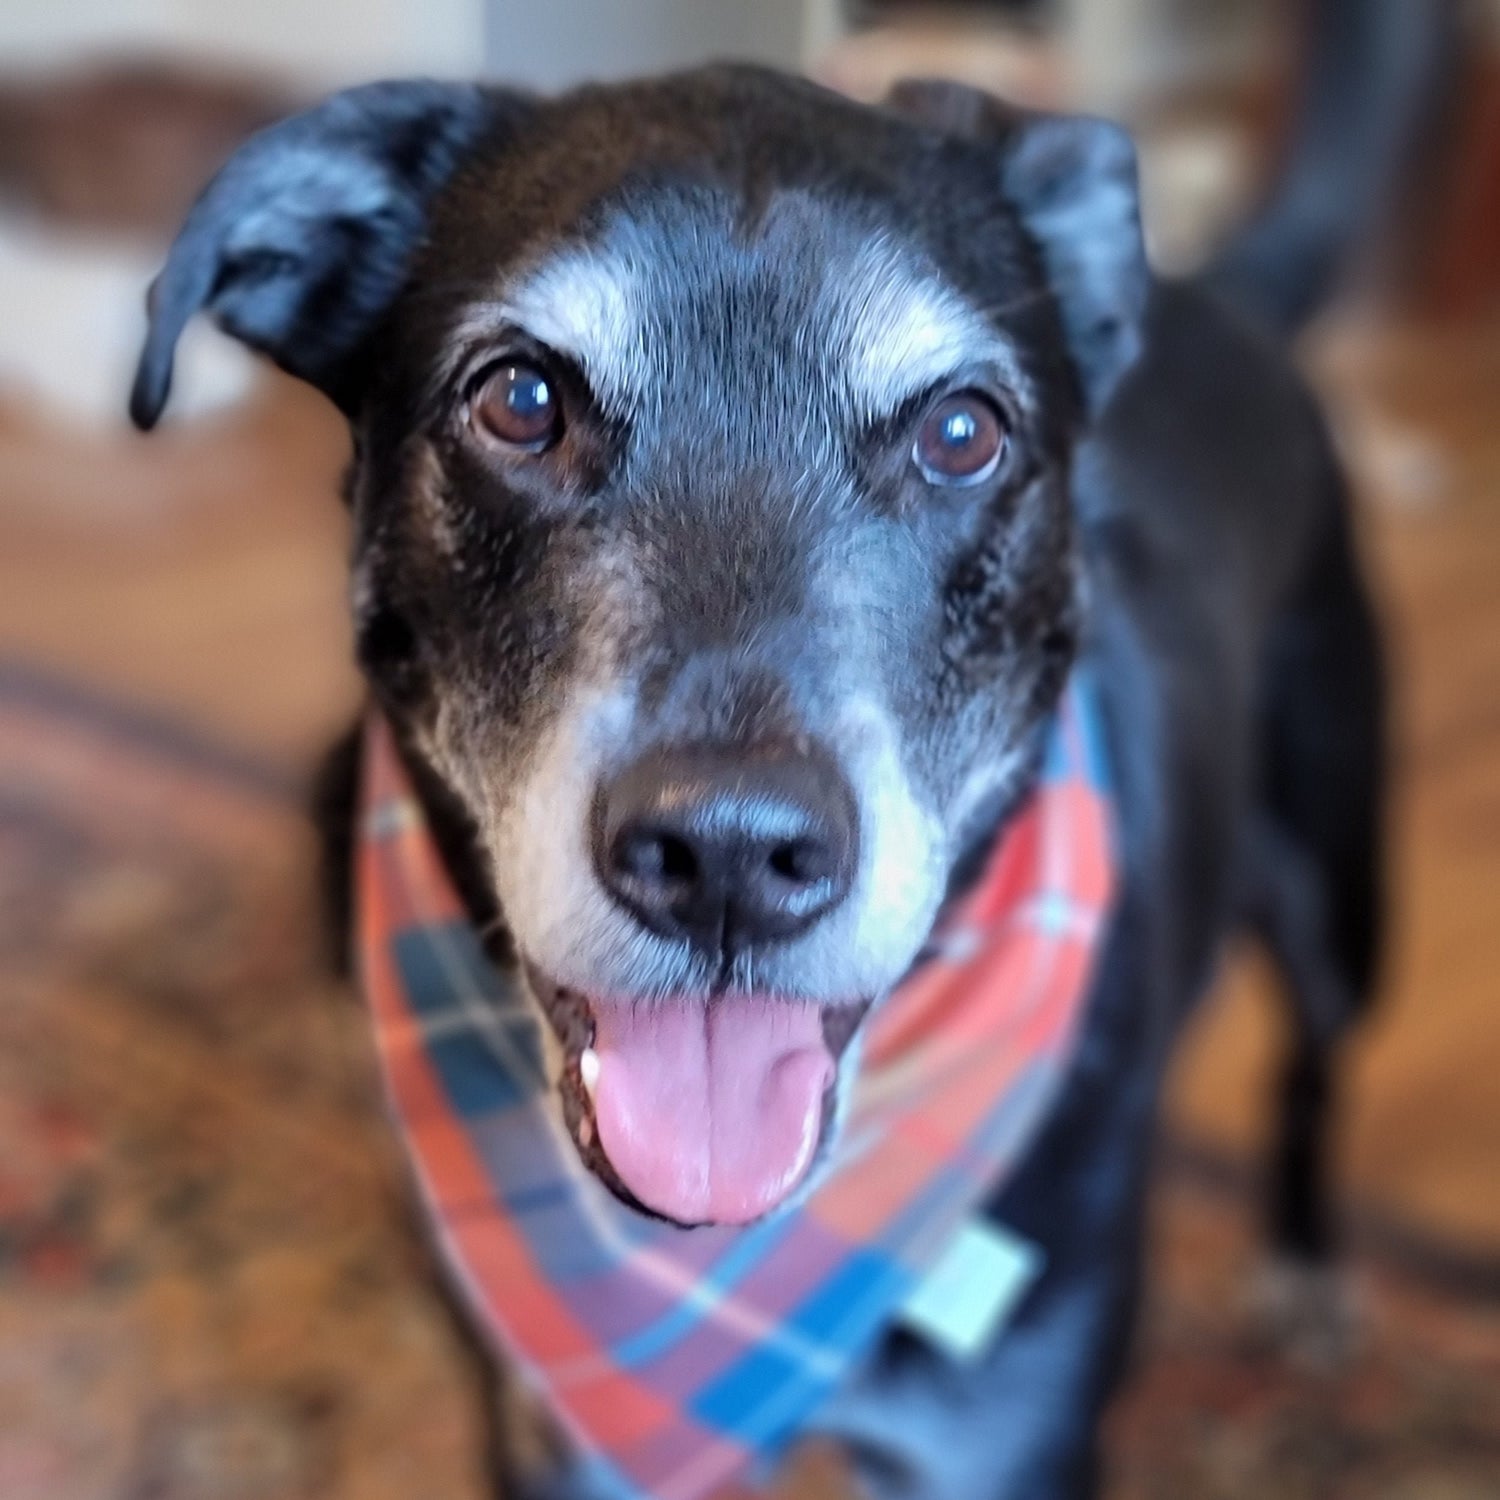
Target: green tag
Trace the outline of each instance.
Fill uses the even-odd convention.
[[[967,1220],[924,1278],[908,1297],[899,1314],[901,1321],[958,1360],[972,1362],[986,1351],[1043,1269],[1043,1257],[1038,1247],[990,1221],[978,1218]]]

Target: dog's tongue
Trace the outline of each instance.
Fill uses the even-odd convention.
[[[595,1048],[600,1064],[593,1098],[600,1141],[622,1183],[647,1207],[684,1223],[746,1223],[776,1206],[796,1187],[808,1169],[820,1136],[824,1093],[835,1068],[824,1039],[819,1006],[752,996],[736,996],[714,1001],[596,1002]]]

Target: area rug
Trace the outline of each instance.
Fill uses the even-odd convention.
[[[312,835],[302,815],[302,778],[45,675],[0,663],[0,1495],[10,1500],[469,1500],[481,1497],[479,1383],[410,1219],[403,1173],[383,1123],[364,1019],[348,990],[329,975],[316,918]],[[1110,1500],[1473,1500],[1500,1495],[1500,1281],[1414,1253],[1365,1212],[1337,1319],[1321,1317],[1315,1299],[1333,1290],[1303,1287],[1268,1314],[1253,1233],[1253,1172],[1188,1151],[1168,1152],[1158,1191],[1152,1283],[1133,1382],[1110,1422]],[[1322,1342],[1297,1336],[1326,1321],[1339,1336]]]

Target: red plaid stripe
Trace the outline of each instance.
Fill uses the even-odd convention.
[[[392,1106],[444,1251],[481,1324],[534,1381],[607,1494],[702,1500],[776,1454],[898,1313],[902,1301],[968,1214],[1025,1150],[1067,1066],[1114,893],[1115,870],[1099,728],[1085,683],[1074,680],[1054,726],[1044,772],[974,890],[944,925],[932,957],[874,1016],[839,1162],[806,1202],[745,1231],[677,1229],[632,1215],[583,1170],[557,1119],[552,1089],[526,1066],[516,1038],[534,1025],[513,980],[486,972],[384,723],[372,718],[366,742],[365,829],[359,853],[359,953]]]

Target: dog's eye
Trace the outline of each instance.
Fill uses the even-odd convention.
[[[995,405],[980,392],[966,391],[944,397],[927,413],[913,443],[912,460],[929,483],[950,486],[980,483],[995,472],[1004,454],[1008,440],[1006,421]]]
[[[519,362],[508,362],[492,368],[478,387],[470,404],[470,419],[487,436],[509,447],[535,453],[549,448],[560,437],[562,422],[561,403],[553,383],[544,372],[535,366]]]

